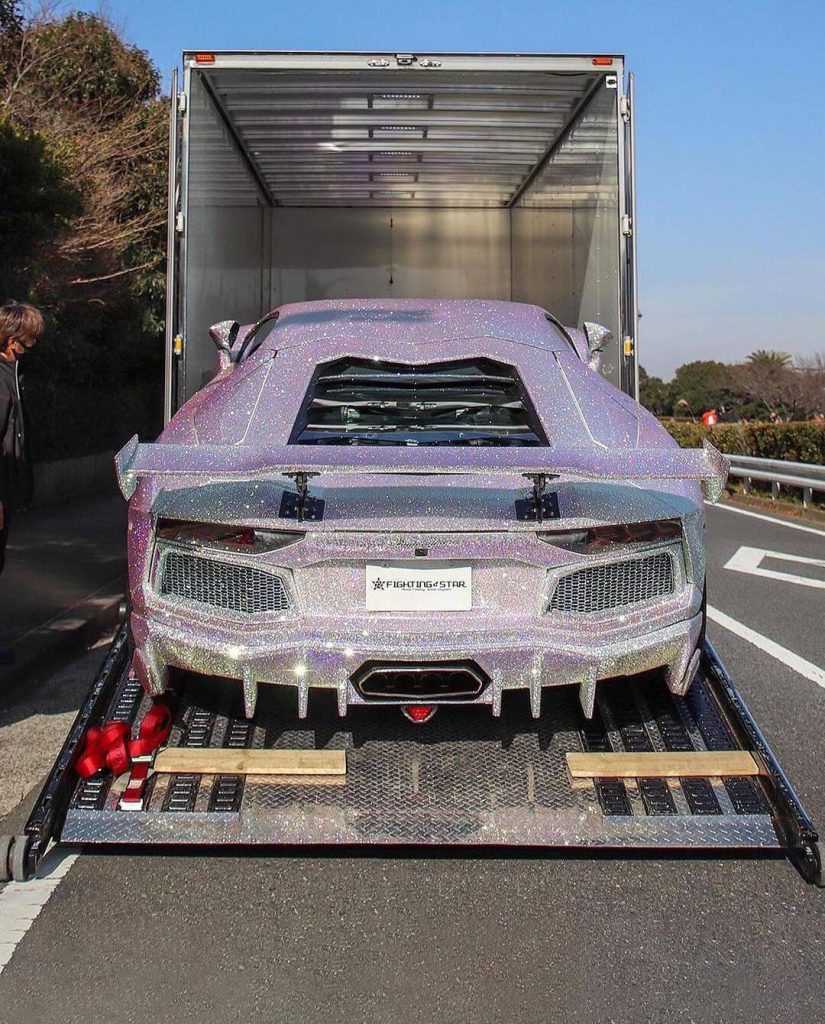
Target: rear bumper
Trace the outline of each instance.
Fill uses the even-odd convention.
[[[543,688],[578,684],[584,709],[591,714],[596,681],[662,667],[671,693],[682,694],[691,683],[702,620],[701,613],[670,625],[622,639],[606,638],[583,626],[580,642],[561,642],[546,628],[404,637],[359,635],[357,641],[324,631],[289,628],[242,636],[228,627],[200,632],[188,624],[131,614],[131,626],[136,645],[135,670],[147,692],[162,693],[168,683],[169,667],[238,679],[250,694],[259,683],[290,686],[297,690],[299,714],[305,716],[311,689],[335,690],[340,714],[345,714],[349,705],[367,704],[350,679],[363,663],[376,660],[419,662],[473,660],[491,681],[478,697],[461,703],[488,704],[498,716],[504,690],[529,690],[534,715],[538,715]],[[397,700],[371,701],[367,703],[403,703]]]

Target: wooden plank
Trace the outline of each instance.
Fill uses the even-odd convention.
[[[341,750],[291,749],[245,749],[164,747],[159,749],[154,762],[154,771],[160,773],[228,774],[256,775],[327,776],[340,776],[346,774],[346,753]]]
[[[765,773],[748,751],[730,751],[652,752],[633,753],[629,752],[612,752],[608,753],[590,752],[568,752],[566,756],[569,772],[574,779],[591,778],[643,778],[650,777],[671,778],[676,777],[753,776]]]

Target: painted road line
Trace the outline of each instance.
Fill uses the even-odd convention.
[[[818,579],[764,568],[760,565],[766,557],[777,560],[825,568],[825,560],[811,558],[742,545],[724,566],[725,569],[814,588],[825,589],[825,579]]]
[[[55,848],[42,861],[36,878],[24,883],[10,882],[0,892],[0,974],[11,959],[16,948],[38,916],[43,907],[68,872],[79,855]]]
[[[819,686],[825,688],[825,670],[734,619],[712,606],[707,606],[707,618],[757,647]]]
[[[825,537],[825,531],[811,527],[787,521],[787,520],[743,509],[730,505],[705,501],[705,504],[717,509],[728,511],[758,519],[774,524],[784,526],[793,529]]]

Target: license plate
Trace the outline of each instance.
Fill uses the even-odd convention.
[[[366,607],[368,611],[450,611],[470,610],[472,606],[472,568],[466,565],[444,564],[429,566],[406,562],[368,563],[366,567]]]

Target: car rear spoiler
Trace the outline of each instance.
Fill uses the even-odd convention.
[[[563,448],[530,447],[336,446],[282,445],[270,447],[139,443],[136,434],[115,457],[118,482],[124,498],[131,498],[140,477],[199,479],[210,483],[278,476],[294,480],[300,490],[309,477],[325,473],[372,475],[518,475],[530,478],[538,488],[538,480],[557,478],[599,482],[636,482],[662,480],[698,480],[708,501],[716,502],[726,483],[729,461],[706,440],[702,449],[658,448],[628,449],[588,446]]]

